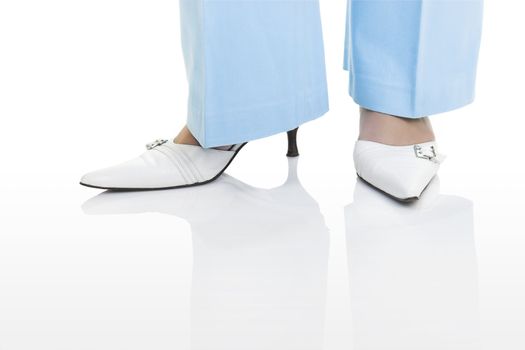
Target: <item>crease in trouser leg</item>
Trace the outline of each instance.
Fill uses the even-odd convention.
[[[328,99],[322,34],[318,1],[248,1],[180,0],[182,42],[189,86],[187,127],[203,147],[213,147],[236,144],[291,130],[304,123],[322,116],[328,109]]]

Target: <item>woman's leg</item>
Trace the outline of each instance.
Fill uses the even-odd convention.
[[[321,116],[328,110],[328,103],[322,35],[318,0],[180,0],[182,41],[189,85],[189,96],[187,124],[172,142],[162,139],[146,144],[147,151],[138,157],[117,165],[85,174],[80,181],[82,185],[103,189],[133,190],[178,188],[206,184],[220,177],[247,141],[287,131],[289,143],[287,156],[296,156],[295,132],[291,131],[303,123]]]
[[[189,85],[187,129],[183,129],[175,141],[197,141],[203,147],[207,148],[238,143],[290,130],[305,122],[323,115],[328,109],[328,101],[318,0],[289,0],[285,1],[267,0],[181,0],[182,41]]]
[[[433,140],[434,136],[427,116],[459,108],[473,101],[482,19],[482,0],[349,0],[345,57],[345,67],[350,73],[349,93],[361,107],[361,139],[391,144],[411,144]]]
[[[394,197],[405,201],[419,198],[435,176],[444,158],[438,151],[428,116],[444,112],[464,106],[473,100],[481,30],[482,0],[349,0],[345,67],[350,73],[350,94],[361,107],[361,133],[355,146],[353,156],[357,174],[368,183]]]

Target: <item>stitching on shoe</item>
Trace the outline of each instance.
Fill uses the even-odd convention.
[[[204,175],[203,177],[201,173],[195,164],[191,159],[191,157],[186,154],[183,149],[176,149],[177,154],[179,155],[181,159],[185,161],[185,164],[188,169],[188,171],[190,171],[197,182],[200,182],[205,180]]]
[[[172,155],[177,158],[181,165],[181,167],[186,173],[193,181],[195,183],[200,181],[199,177],[195,174],[186,160],[185,157],[183,157],[181,149],[175,145],[174,147],[168,147],[171,152]]]
[[[176,157],[173,156],[173,155],[168,148],[168,152],[167,153],[163,146],[159,146],[154,149],[155,150],[162,153],[163,154],[170,160],[178,171],[181,176],[182,176],[186,183],[191,183],[188,178],[189,173],[188,175],[186,172],[184,168],[180,163],[180,160]]]
[[[200,146],[192,145],[182,145],[171,143],[167,143],[162,146],[167,148],[179,162],[186,173],[189,177],[193,178],[193,182],[201,182],[206,180],[198,170],[191,160],[189,156],[184,152],[185,146],[197,147],[201,148]]]

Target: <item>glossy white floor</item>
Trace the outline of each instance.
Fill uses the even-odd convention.
[[[522,86],[525,56],[516,43],[523,10],[488,2],[477,102],[464,109],[433,117],[442,152],[448,155],[439,175],[416,205],[399,205],[356,180],[350,156],[357,131],[357,110],[346,95],[346,75],[340,70],[344,4],[323,2],[328,69],[331,91],[331,113],[302,127],[299,136],[300,158],[286,159],[284,134],[252,142],[244,148],[226,175],[213,184],[197,188],[159,192],[105,193],[77,185],[81,173],[138,155],[146,143],[158,137],[171,137],[183,122],[185,92],[183,67],[177,41],[177,2],[136,2],[105,0],[83,7],[63,1],[12,3],[0,12],[0,26],[11,29],[10,36],[0,27],[0,47],[11,55],[0,55],[1,164],[0,169],[0,350],[119,349],[206,349],[223,350],[441,349],[512,350],[525,348],[525,252],[523,140]]]

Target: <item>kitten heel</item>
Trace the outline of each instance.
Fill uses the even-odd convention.
[[[299,128],[294,129],[287,132],[288,140],[288,148],[287,157],[295,157],[299,156],[299,154],[297,144],[297,134]]]

